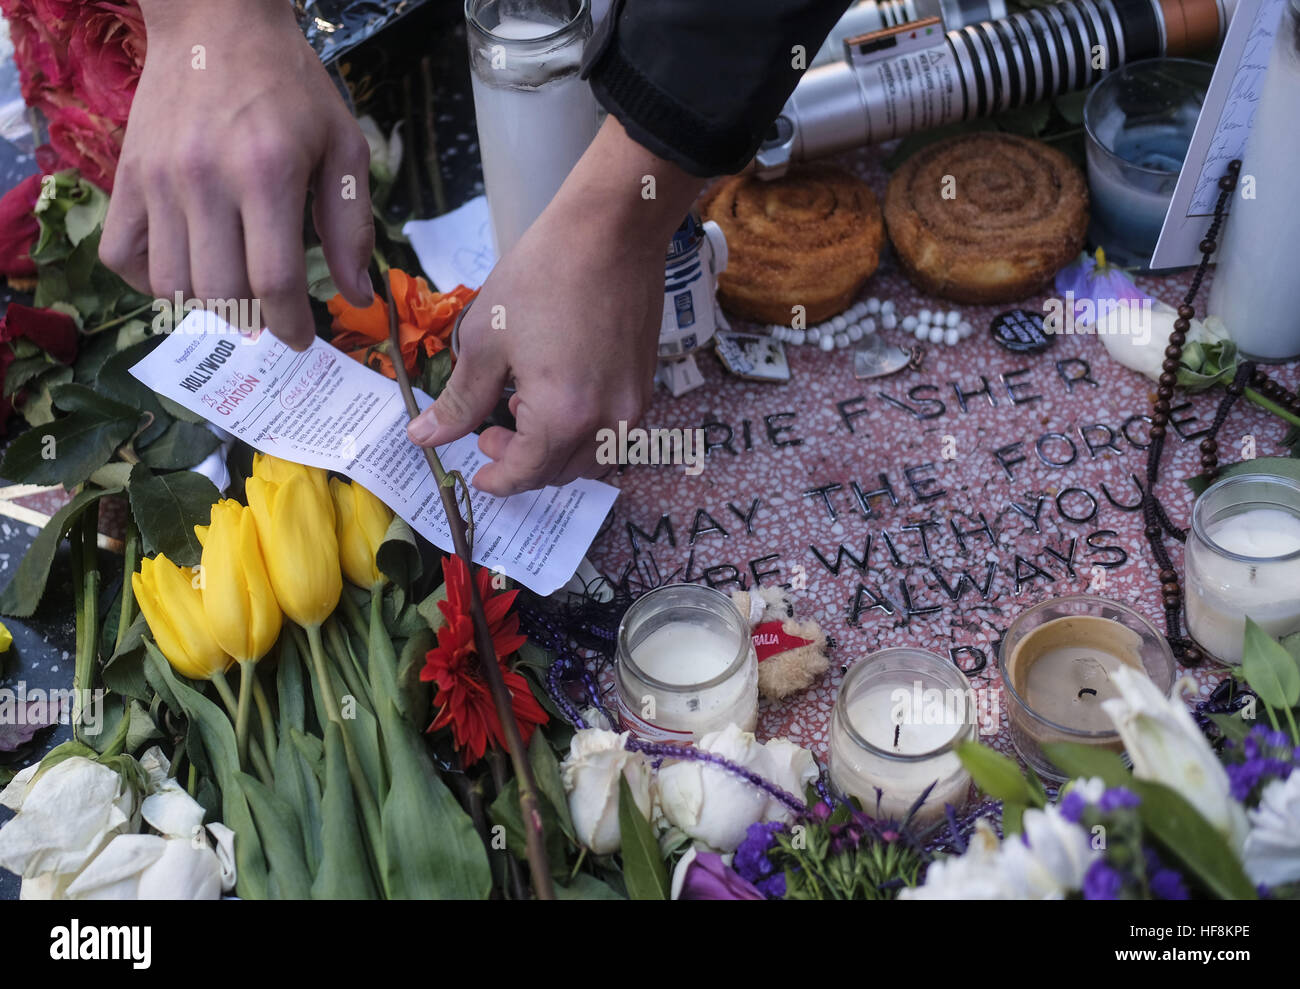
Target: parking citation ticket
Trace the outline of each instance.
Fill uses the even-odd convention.
[[[448,553],[454,548],[439,492],[422,450],[410,442],[406,433],[408,418],[398,385],[318,338],[307,351],[298,354],[266,330],[255,338],[241,335],[211,312],[194,311],[130,373],[146,385],[264,453],[341,473],[371,491],[423,536]],[[617,496],[617,489],[595,480],[581,480],[499,499],[471,487],[474,524],[473,559],[478,564],[503,573],[542,595],[561,588],[573,575]],[[459,471],[468,481],[487,462],[473,433],[437,450],[446,471]],[[416,389],[417,403],[422,410],[434,399]]]

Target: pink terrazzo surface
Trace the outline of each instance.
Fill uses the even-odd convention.
[[[806,346],[786,348],[794,375],[787,385],[759,384],[729,376],[709,350],[697,359],[707,384],[677,400],[660,390],[644,426],[707,429],[708,442],[719,443],[731,432],[731,448],[712,447],[700,476],[688,477],[680,466],[630,466],[610,481],[622,489],[610,523],[589,553],[599,569],[615,578],[635,563],[652,583],[671,574],[729,590],[770,569],[763,584],[789,582],[802,566],[807,587],[793,591],[798,617],[815,616],[835,641],[830,671],[806,693],[760,707],[759,737],[786,736],[826,758],[828,721],[845,664],[882,648],[909,644],[947,655],[956,646],[982,650],[988,664],[971,678],[973,686],[1001,689],[993,646],[1016,615],[1045,598],[1087,591],[1128,603],[1163,628],[1159,588],[1138,514],[1112,505],[1101,485],[1124,505],[1139,499],[1132,475],[1144,477],[1147,425],[1134,419],[1123,437],[1125,421],[1149,414],[1155,384],[1113,361],[1095,336],[1063,336],[1043,355],[1016,355],[995,344],[986,330],[992,316],[1013,306],[959,307],[977,332],[953,347],[927,345],[922,369],[866,382],[853,377],[853,348],[827,353]],[[1175,520],[1187,525],[1193,497],[1181,479],[1200,473],[1198,440],[1170,433],[1158,493]],[[1224,463],[1239,459],[1242,437],[1253,435],[1258,457],[1283,454],[1284,423],[1243,401],[1219,437]],[[862,295],[895,300],[899,316],[954,305],[916,292],[888,250]],[[1186,435],[1207,427],[1219,394],[1178,395]],[[887,178],[877,148],[839,158],[883,196]],[[1036,440],[1048,433],[1066,434],[1077,452],[1069,466],[1049,467],[1035,453]],[[1140,279],[1142,288],[1176,305],[1190,278],[1185,274]],[[955,588],[963,570],[982,586],[989,562],[995,568],[987,601],[971,586],[953,603],[936,578]],[[852,483],[866,492],[879,488],[883,472],[899,499],[872,498],[870,518],[857,506]],[[859,585],[891,601],[893,615],[865,604],[855,624],[850,611]],[[932,386],[914,395],[943,402],[942,415],[922,420],[881,398],[882,393],[927,413],[940,407],[908,397],[917,385]],[[817,558],[814,547],[833,565],[840,544],[860,558],[868,535],[872,543],[862,572],[845,556],[837,576]],[[1041,452],[1055,462],[1070,460],[1071,447],[1061,438],[1048,438]],[[1205,695],[1223,672],[1204,667],[1189,671]],[[1025,457],[1005,474],[993,452],[1018,441],[1024,445],[1003,458]],[[1010,753],[1004,701],[1000,730],[982,740]],[[995,535],[955,536],[949,520],[968,530],[978,527],[981,512]],[[1299,375],[1294,363],[1272,371],[1281,383],[1295,389]],[[1041,497],[1040,532],[1011,506],[1017,502],[1032,512]],[[964,411],[954,389],[981,390],[983,377],[992,396],[968,396]],[[669,516],[673,536],[650,541],[662,516]],[[928,522],[929,559],[922,550],[917,522]],[[905,346],[915,341],[900,329],[881,335]],[[804,493],[828,485],[834,519],[821,496]],[[1117,449],[1102,448],[1106,433],[1092,424],[1111,427]],[[851,432],[837,405],[846,402],[855,415]],[[1044,295],[1018,304],[1041,313]],[[929,613],[906,615],[902,580],[914,610]],[[1073,573],[1049,548],[1068,559],[1073,545]],[[1017,556],[1026,579],[1016,592]],[[1086,522],[1069,520],[1088,515],[1095,498],[1096,517]],[[1086,370],[1092,381],[1065,382]],[[1183,547],[1171,545],[1180,571]],[[976,661],[968,651],[959,656],[964,666]],[[1007,383],[1023,401],[1013,405]],[[748,527],[741,520],[758,503]],[[1098,449],[1090,452],[1081,429]]]

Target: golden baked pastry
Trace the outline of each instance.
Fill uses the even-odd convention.
[[[867,184],[841,169],[817,164],[792,170],[786,177],[768,182],[749,175],[723,178],[708,191],[702,204],[703,218],[717,222],[726,236],[729,264],[719,278],[719,299],[725,310],[752,321],[790,325],[796,306],[804,306],[807,326],[822,321],[847,309],[878,264],[883,236],[881,209]]]
[[[1012,303],[1036,292],[1083,249],[1088,222],[1088,198],[1085,177],[1067,156],[1041,142],[1005,133],[978,132],[927,145],[908,158],[893,174],[886,192],[884,214],[889,236],[907,276],[925,293],[964,303]]]

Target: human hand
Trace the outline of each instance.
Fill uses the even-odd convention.
[[[663,307],[664,258],[669,240],[697,192],[701,182],[632,142],[611,117],[548,207],[493,270],[460,325],[458,362],[441,396],[408,427],[411,441],[423,446],[443,445],[473,431],[494,408],[507,381],[513,379],[517,390],[509,403],[517,428],[489,427],[479,438],[480,449],[494,461],[481,468],[472,481],[481,490],[503,496],[602,472],[595,459],[599,429],[638,421],[651,399]],[[647,174],[656,177],[656,198],[646,200],[641,194]]]
[[[373,292],[367,272],[374,236],[368,188],[369,150],[365,139],[294,20],[291,5],[283,0],[209,0],[201,4],[140,0],[147,28],[148,54],[132,106],[100,248],[101,260],[137,289],[171,301],[178,292],[185,298],[260,301],[262,323],[294,349],[305,349],[316,334],[307,294],[302,222],[308,189],[313,194],[313,217],[335,285],[352,305],[369,305]]]

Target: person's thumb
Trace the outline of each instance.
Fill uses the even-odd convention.
[[[350,304],[359,307],[369,306],[373,299],[373,288],[368,270],[374,246],[374,228],[368,184],[369,174],[369,146],[353,120],[350,127],[341,127],[332,135],[331,142],[319,166],[313,192],[313,219],[330,273],[337,289]]]
[[[419,446],[440,446],[458,439],[473,431],[494,409],[501,395],[506,376],[504,368],[490,364],[482,358],[475,362],[472,371],[463,357],[457,364],[445,387],[432,406],[423,411],[408,427],[408,437]]]

